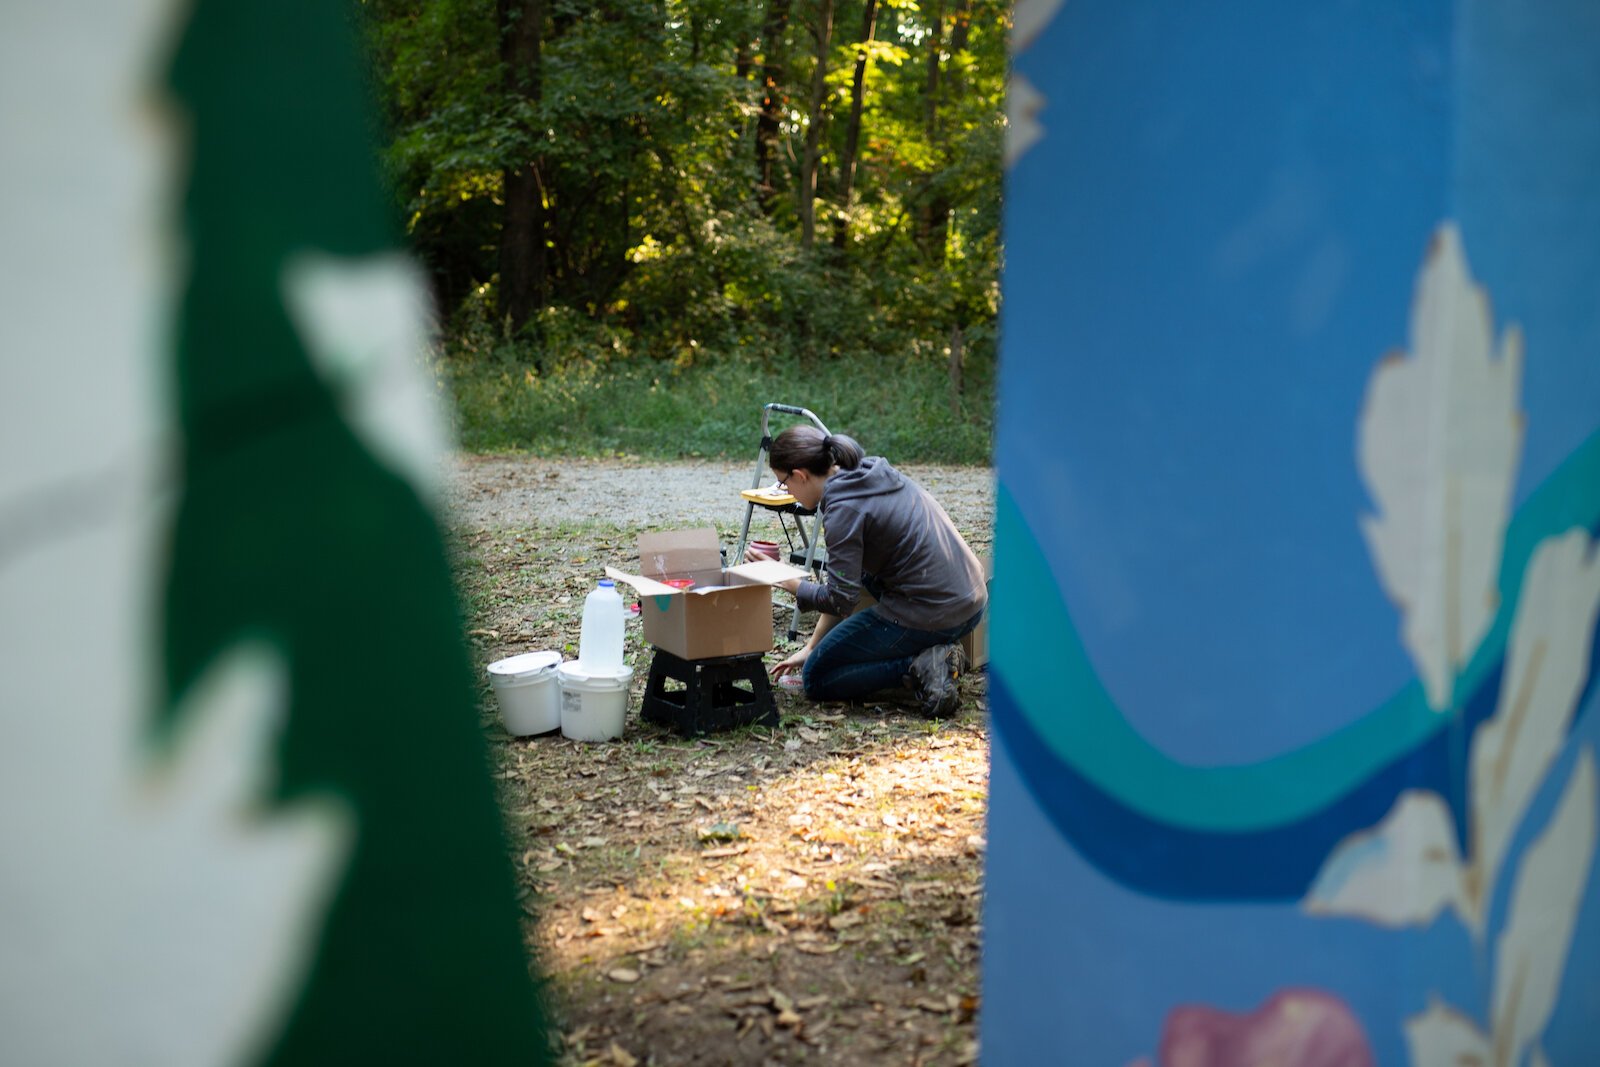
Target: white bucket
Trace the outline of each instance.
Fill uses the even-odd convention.
[[[560,683],[560,728],[564,737],[585,741],[602,741],[618,738],[622,736],[633,669],[625,666],[616,671],[593,673],[581,669],[577,661],[560,664],[558,671]]]
[[[562,661],[561,653],[554,651],[537,651],[506,658],[487,665],[487,670],[499,704],[502,722],[508,734],[523,736],[553,732],[561,727],[561,700],[557,670]]]

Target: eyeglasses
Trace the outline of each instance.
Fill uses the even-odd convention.
[[[788,482],[793,476],[795,472],[791,471],[781,479],[776,482],[776,487],[783,490],[788,490]]]

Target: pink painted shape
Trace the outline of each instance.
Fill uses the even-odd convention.
[[[1286,1067],[1374,1067],[1375,1062],[1362,1026],[1342,1000],[1328,993],[1309,989],[1290,988],[1278,991],[1253,1013],[1235,1014],[1204,1006],[1175,1007],[1164,1025],[1159,1054],[1159,1067],[1242,1067],[1259,1064],[1282,1064]]]

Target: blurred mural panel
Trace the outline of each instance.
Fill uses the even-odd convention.
[[[1485,1],[1200,4],[1024,1],[1013,34],[991,695],[994,741],[986,906],[982,1046],[985,1062],[1219,1067],[1236,1064],[1580,1064],[1589,1062],[1600,984],[1600,880],[1595,879],[1600,453],[1600,7],[1583,0],[1524,5]]]
[[[549,1055],[525,957],[459,622],[434,509],[442,426],[420,360],[427,294],[392,231],[376,170],[354,8],[305,0],[94,0],[62,4],[23,0],[0,13],[0,459],[0,938],[0,1061],[19,1064],[540,1063]]]

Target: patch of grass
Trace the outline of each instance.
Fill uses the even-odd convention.
[[[798,362],[730,360],[688,367],[572,364],[537,375],[527,365],[505,360],[442,359],[439,373],[453,397],[460,438],[466,448],[480,451],[527,450],[546,455],[650,457],[743,456],[749,453],[762,403],[779,402],[810,408],[834,431],[855,435],[871,453],[895,456],[899,462],[988,464],[993,427],[993,388],[988,376],[971,375],[953,413],[946,369],[927,361],[871,356],[804,367]]]

